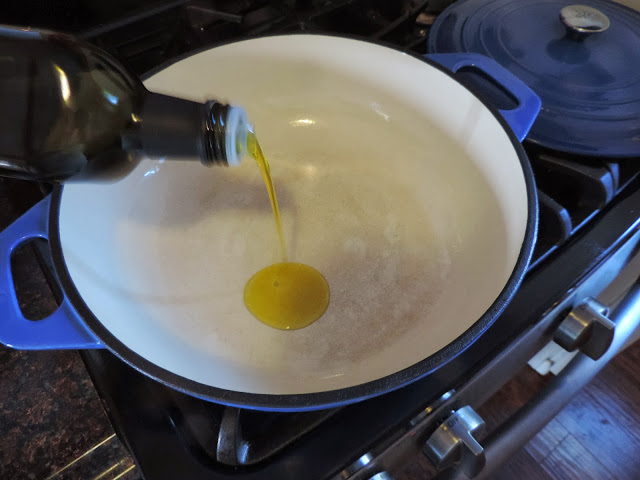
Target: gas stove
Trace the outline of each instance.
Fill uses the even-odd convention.
[[[105,350],[87,350],[81,354],[116,432],[135,460],[140,475],[147,480],[187,479],[390,479],[406,459],[421,451],[434,463],[434,475],[490,478],[491,472],[549,421],[571,396],[633,338],[638,327],[640,296],[636,284],[640,269],[637,253],[640,242],[640,164],[637,159],[587,158],[548,150],[525,142],[538,187],[540,225],[534,254],[529,270],[516,295],[499,319],[466,351],[420,381],[383,396],[341,408],[301,413],[278,413],[247,410],[205,402],[171,389],[136,371]],[[428,30],[448,2],[411,0],[390,2],[380,0],[286,1],[179,1],[154,3],[104,12],[79,5],[38,20],[34,26],[64,29],[80,35],[117,56],[140,75],[184,54],[238,39],[270,34],[303,32],[339,34],[376,41],[419,54],[426,54]],[[495,431],[487,431],[477,408],[528,363],[542,371],[545,363],[557,374],[537,397]],[[24,24],[23,12],[15,11],[11,22]],[[565,369],[552,365],[557,357],[564,356]]]

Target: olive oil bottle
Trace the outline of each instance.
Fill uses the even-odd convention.
[[[0,175],[39,181],[63,182],[72,180],[91,181],[114,181],[126,176],[143,157],[196,160],[206,165],[234,165],[240,163],[242,146],[246,141],[248,127],[245,109],[211,100],[202,104],[147,91],[140,80],[109,54],[90,44],[72,36],[56,32],[0,26]]]

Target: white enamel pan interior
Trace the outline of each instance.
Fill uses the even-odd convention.
[[[244,284],[255,272],[278,260],[278,243],[267,194],[257,166],[250,158],[237,168],[207,168],[193,162],[145,160],[127,179],[110,185],[68,184],[61,192],[59,211],[59,239],[69,280],[94,318],[87,322],[109,347],[147,372],[180,388],[225,401],[224,392],[281,396],[326,392],[369,384],[410,368],[454,342],[493,306],[510,279],[520,255],[528,223],[527,189],[519,154],[505,128],[482,102],[440,69],[392,49],[348,39],[312,35],[260,38],[218,47],[183,59],[145,80],[149,90],[200,101],[213,97],[245,106],[269,161],[281,208],[290,259],[313,266],[325,275],[330,287],[331,303],[321,320],[302,330],[281,332],[254,319],[243,303]],[[378,388],[384,390],[411,379],[398,377]]]

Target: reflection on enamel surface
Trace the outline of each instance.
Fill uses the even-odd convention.
[[[301,118],[290,122],[290,125],[294,127],[300,127],[311,126],[315,124],[315,120],[308,118]]]
[[[108,92],[104,92],[104,95],[108,102],[115,106],[116,105],[119,103],[119,99],[114,95]]]
[[[375,103],[371,103],[371,108],[380,116],[386,121],[390,121],[390,116],[387,114],[382,110],[382,106],[380,104],[373,102]]]
[[[69,105],[70,99],[70,87],[68,79],[63,69],[57,65],[54,65],[54,69],[55,69],[59,79],[61,92],[62,97],[65,104]]]
[[[314,177],[317,172],[317,167],[312,164],[308,164],[303,166],[303,170],[305,174],[309,177]]]
[[[146,172],[145,172],[143,176],[146,177],[148,177],[156,174],[159,170],[159,166],[154,166]]]

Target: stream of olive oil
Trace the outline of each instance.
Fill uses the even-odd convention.
[[[282,262],[287,262],[288,256],[283,232],[280,212],[276,194],[271,175],[269,164],[265,157],[254,133],[250,132],[247,138],[247,144],[249,155],[256,160],[262,175],[269,197],[274,217],[280,244]]]
[[[244,292],[244,302],[251,313],[259,320],[272,327],[287,330],[294,330],[308,326],[322,316],[328,307],[329,299],[329,286],[323,275],[312,267],[299,263],[289,262],[278,203],[269,165],[254,133],[250,132],[247,139],[248,152],[256,161],[260,169],[269,196],[280,244],[282,261],[271,265],[255,273],[246,284]]]

